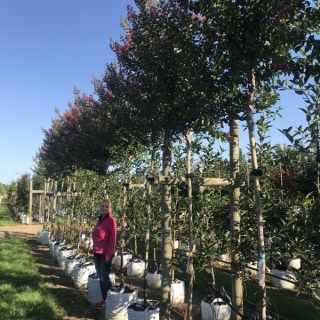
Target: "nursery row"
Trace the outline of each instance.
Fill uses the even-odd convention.
[[[107,303],[105,311],[105,319],[159,319],[159,302],[155,300],[147,300],[139,299],[137,291],[124,284],[117,285],[119,278],[117,274],[120,270],[124,270],[127,277],[142,279],[146,276],[146,283],[147,287],[153,290],[160,290],[162,278],[161,275],[161,268],[150,267],[146,270],[144,260],[135,258],[135,254],[129,251],[122,254],[122,262],[120,252],[116,252],[113,263],[113,271],[110,276],[114,286],[109,291],[107,295]],[[90,258],[80,254],[77,248],[63,241],[56,240],[50,240],[50,231],[40,230],[37,235],[37,242],[49,246],[51,255],[58,263],[64,275],[73,278],[74,282],[74,287],[86,293],[87,301],[93,304],[100,302],[102,298],[100,288],[99,279],[96,273],[95,267]],[[230,319],[231,314],[230,301],[227,296],[223,299],[212,296],[206,296],[201,303],[202,319],[208,320],[211,319]],[[175,278],[171,285],[171,305],[184,303],[186,294],[185,289],[185,283]],[[85,233],[82,238],[82,244],[85,248],[89,243]]]

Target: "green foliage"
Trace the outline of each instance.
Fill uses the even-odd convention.
[[[13,226],[16,224],[13,220],[9,209],[7,205],[7,203],[2,203],[0,206],[0,226]]]
[[[0,184],[0,195],[4,196],[7,192],[7,188],[6,185],[5,185],[1,183]]]
[[[21,208],[19,209],[25,212],[28,212],[29,200],[29,193],[30,175],[26,173],[20,176],[17,181],[17,202],[16,200],[17,207]]]

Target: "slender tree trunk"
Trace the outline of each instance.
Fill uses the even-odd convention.
[[[188,180],[187,178],[188,186],[188,202],[189,224],[189,254],[188,259],[189,271],[188,269],[189,274],[189,278],[188,295],[187,299],[188,303],[187,318],[190,320],[192,319],[192,312],[193,292],[194,276],[193,253],[193,222],[192,199],[192,180],[190,175],[191,173],[191,139],[193,132],[191,129],[186,135],[187,155],[187,170]]]
[[[171,288],[171,278],[172,256],[172,244],[171,227],[172,223],[171,218],[171,186],[167,185],[162,185],[162,203],[161,207],[162,213],[162,275],[160,303],[160,320],[170,320],[170,310]],[[163,149],[162,174],[165,176],[170,176],[171,170],[172,146],[171,138],[166,134]]]
[[[144,285],[144,303],[146,306],[147,302],[147,290],[146,292],[147,284],[147,277],[149,261],[150,238],[151,218],[151,202],[152,182],[154,166],[154,150],[152,150],[151,153],[151,160],[150,169],[147,181],[147,221],[145,239],[145,264]]]
[[[259,176],[253,174],[254,186],[254,190],[256,206],[257,221],[258,233],[259,257],[259,284],[261,291],[261,301],[260,320],[266,320],[266,296],[265,273],[265,249],[264,238],[263,223],[262,208],[260,194],[260,185]],[[254,102],[256,89],[255,78],[254,73],[251,76],[251,85],[249,99],[248,104],[246,110],[247,124],[249,136],[250,147],[252,166],[253,169],[257,169],[258,165],[256,149],[255,145],[254,128],[254,120],[253,116]]]
[[[105,167],[105,180],[104,191],[105,199],[109,199],[109,182],[108,178],[109,174],[109,168],[108,170],[109,166],[107,161],[106,160]]]
[[[240,186],[230,186],[230,219],[231,241],[231,258],[232,296],[232,304],[239,313],[243,314],[243,293],[242,280],[237,274],[240,262],[239,260],[240,246],[240,202]],[[232,120],[230,126],[230,131],[231,135],[230,144],[230,178],[239,178],[240,167],[239,166],[239,120]],[[234,312],[232,312],[232,320],[239,320],[242,318]]]
[[[129,183],[128,177],[129,175],[129,166],[126,166],[124,174],[123,193],[123,197],[121,215],[121,233],[120,252],[121,257],[120,274],[120,285],[123,286],[124,284],[123,264],[123,257],[125,242],[124,238],[125,230],[125,213],[127,198],[127,187]]]

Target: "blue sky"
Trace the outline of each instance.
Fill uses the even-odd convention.
[[[73,90],[75,85],[80,90],[89,94],[93,93],[92,77],[101,78],[107,63],[112,62],[115,57],[109,46],[111,37],[117,41],[123,32],[120,26],[120,15],[126,16],[126,5],[135,3],[131,0],[0,0],[0,148],[0,182],[6,184],[18,178],[24,173],[30,173],[34,165],[32,158],[41,145],[44,137],[40,127],[47,129],[51,127],[51,119],[57,117],[53,110],[56,108],[63,112],[67,107],[68,102],[73,102]],[[272,143],[287,143],[286,139],[278,132],[277,128],[286,128],[291,125],[296,126],[304,123],[304,115],[298,108],[304,106],[302,99],[295,94],[285,92],[279,104],[284,108],[283,117],[273,123],[273,128],[270,134]],[[248,137],[246,131],[241,137],[243,146],[247,145]]]

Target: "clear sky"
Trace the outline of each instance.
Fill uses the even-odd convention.
[[[67,107],[68,102],[72,103],[74,98],[73,93],[74,86],[88,94],[93,94],[92,77],[101,78],[107,63],[113,62],[115,57],[109,46],[111,38],[118,40],[120,35],[124,33],[120,26],[120,15],[126,16],[126,10],[127,4],[134,5],[134,0],[0,0],[0,182],[6,184],[18,178],[24,173],[30,173],[34,165],[32,158],[42,143],[44,136],[40,128],[50,129],[51,125],[51,119],[57,117],[53,110],[57,107],[62,113]],[[301,98],[295,94],[284,93],[280,105],[285,108],[282,119],[275,121],[273,129],[270,133],[272,143],[287,143],[286,139],[278,132],[277,128],[286,128],[291,125],[296,126],[304,123],[304,115],[298,108],[304,106]],[[246,133],[241,136],[243,146],[247,144],[248,138]]]

